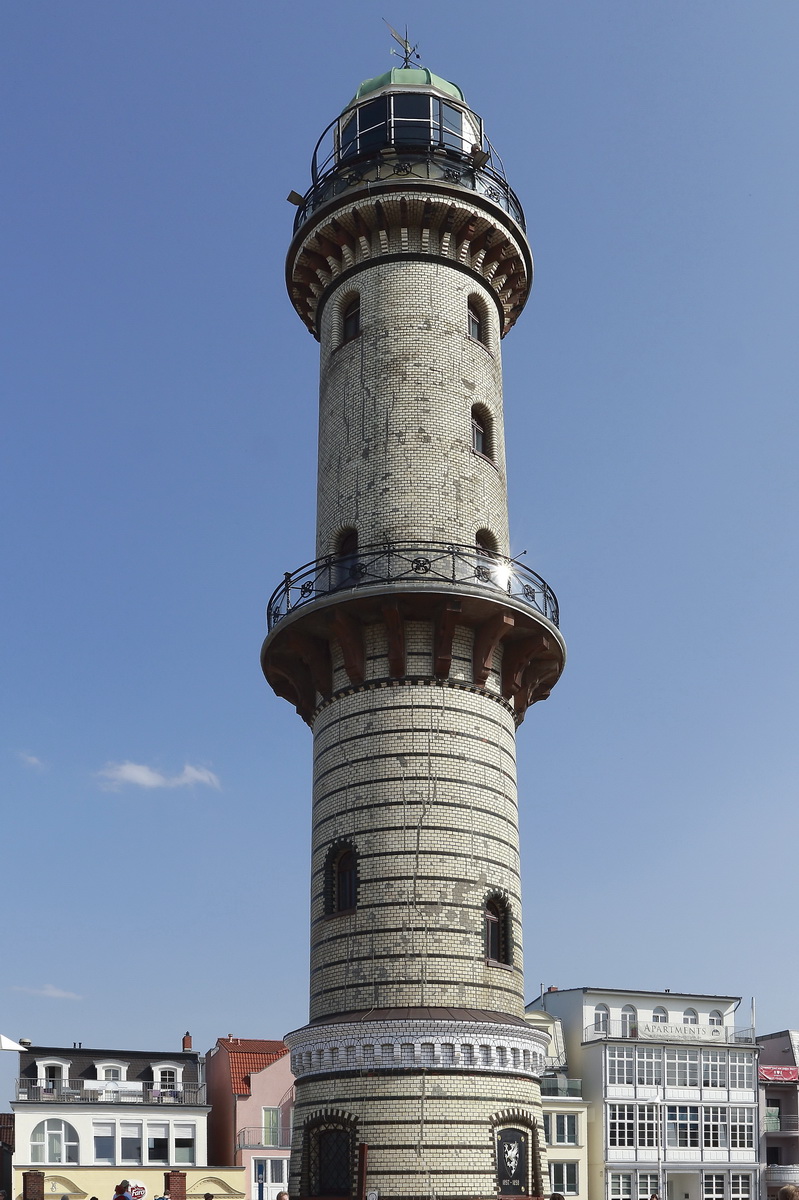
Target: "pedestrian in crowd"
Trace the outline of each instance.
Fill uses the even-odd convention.
[[[130,1181],[124,1178],[120,1183],[116,1185],[114,1192],[113,1200],[132,1200],[130,1192]]]
[[[564,1194],[557,1192],[553,1192],[551,1195],[550,1200],[565,1200]]]
[[[799,1186],[791,1184],[788,1184],[781,1187],[777,1193],[777,1200],[799,1200]]]
[[[277,1194],[276,1200],[289,1200],[289,1196],[287,1192],[282,1191]]]

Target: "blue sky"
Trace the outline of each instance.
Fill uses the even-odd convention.
[[[310,734],[288,705],[272,696],[258,670],[266,601],[274,585],[313,555],[317,348],[286,299],[282,271],[293,215],[286,193],[305,190],[314,141],[362,80],[396,63],[381,17],[409,27],[427,66],[459,83],[480,114],[526,210],[537,275],[527,311],[504,345],[512,543],[558,592],[570,662],[551,700],[531,710],[519,736],[528,997],[547,984],[666,988],[756,997],[761,1031],[798,1024],[796,687],[796,293],[799,263],[795,65],[799,11],[793,2],[569,0],[484,5],[407,1],[403,12],[356,1],[269,5],[261,0],[33,0],[3,7],[4,176],[2,526],[2,871],[5,911],[0,998],[0,1031],[41,1043],[174,1049],[187,1028],[205,1050],[221,1035],[276,1037],[306,1020]],[[9,1095],[15,1056],[3,1056],[0,1103]]]

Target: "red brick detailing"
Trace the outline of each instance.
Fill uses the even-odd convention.
[[[164,1185],[165,1193],[169,1195],[170,1200],[186,1200],[186,1173],[181,1171],[171,1170],[164,1173]]]
[[[31,1170],[23,1173],[23,1200],[44,1200],[44,1172],[37,1170]]]

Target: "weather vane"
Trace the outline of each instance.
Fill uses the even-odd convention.
[[[407,24],[405,27],[405,37],[400,34],[383,18],[384,22],[387,26],[392,36],[398,44],[402,47],[403,59],[403,68],[407,68],[411,66],[411,59],[415,57],[418,61],[421,58],[418,52],[418,44],[412,46],[408,39],[408,35]],[[391,54],[397,54],[397,51],[392,49]]]

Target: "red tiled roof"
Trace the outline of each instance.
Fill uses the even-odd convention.
[[[231,1082],[232,1092],[237,1095],[250,1095],[250,1075],[264,1069],[288,1053],[288,1047],[281,1041],[275,1041],[255,1039],[219,1038],[218,1045],[227,1051],[230,1061]]]
[[[15,1137],[15,1114],[2,1112],[0,1115],[0,1142],[14,1149]]]

